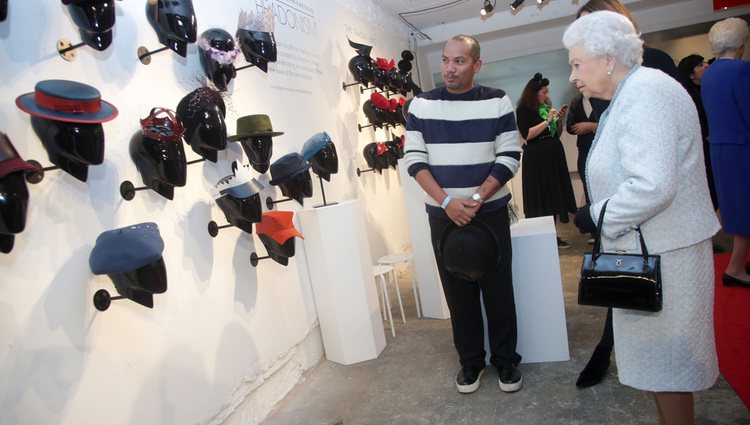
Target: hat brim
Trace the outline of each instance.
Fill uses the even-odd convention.
[[[460,227],[451,222],[443,229],[440,239],[438,252],[439,256],[439,261],[443,262],[443,266],[453,276],[463,280],[472,281],[477,281],[486,276],[498,266],[501,254],[500,245],[496,235],[488,225],[478,219],[474,219],[466,226]],[[478,229],[482,231],[483,239],[479,242],[483,244],[482,249],[493,253],[488,256],[497,259],[481,265],[479,269],[474,270],[470,272],[470,276],[453,270],[453,265],[446,262],[446,248],[449,243],[449,239],[457,233],[462,232],[471,232]],[[454,247],[447,251],[456,251]]]
[[[293,227],[285,229],[271,232],[267,233],[263,233],[280,244],[284,244],[289,239],[296,236],[304,239],[301,233],[300,233],[296,228]]]
[[[3,178],[12,173],[20,171],[40,171],[40,169],[28,162],[23,160],[19,157],[15,157],[4,161],[0,161],[0,179]]]
[[[289,175],[281,176],[277,178],[269,180],[269,184],[276,186],[295,177],[300,174],[307,171],[311,168],[311,164],[308,162],[303,169],[297,171]]]
[[[101,100],[101,108],[99,111],[90,113],[69,113],[57,111],[41,107],[37,105],[34,99],[35,93],[31,92],[19,96],[16,100],[16,104],[20,109],[29,114],[43,118],[66,122],[81,123],[100,123],[110,121],[117,117],[119,112],[115,106],[108,102]]]
[[[269,136],[273,137],[283,135],[285,132],[259,132],[255,133],[242,133],[228,137],[227,140],[232,142],[236,141],[240,141],[242,139],[253,137],[258,137]]]

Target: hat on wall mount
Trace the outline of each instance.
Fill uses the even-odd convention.
[[[0,132],[0,179],[1,179],[12,173],[20,171],[41,171],[38,167],[29,162],[23,160],[17,152],[6,134]]]
[[[238,141],[245,138],[268,136],[274,137],[285,134],[284,132],[274,131],[269,116],[264,114],[255,114],[241,117],[237,119],[236,134],[227,138],[230,141]]]
[[[142,134],[148,138],[164,142],[171,142],[180,141],[185,131],[184,127],[178,119],[176,119],[174,111],[164,108],[156,107],[151,109],[150,113],[147,117],[140,120]],[[159,115],[166,115],[160,118]]]
[[[475,218],[468,225],[461,227],[451,222],[446,226],[441,235],[437,249],[438,259],[449,273],[455,277],[467,281],[477,281],[489,274],[498,266],[501,254],[499,242],[492,229],[479,219]]]
[[[118,111],[114,105],[101,99],[101,95],[98,89],[83,83],[66,80],[42,80],[35,85],[35,91],[21,95],[16,100],[16,105],[22,110],[32,115],[58,121],[80,123],[100,123],[109,121],[117,117]]]
[[[228,195],[238,199],[244,199],[252,196],[260,192],[264,189],[263,185],[254,178],[252,174],[250,165],[245,165],[233,160],[232,167],[232,173],[218,181],[211,189],[211,196],[215,199]]]
[[[301,233],[295,228],[292,220],[294,213],[290,211],[270,211],[263,213],[263,217],[261,222],[256,224],[255,230],[258,235],[265,234],[277,242],[283,244],[289,239],[296,236],[304,239]]]
[[[296,176],[310,169],[311,164],[302,157],[299,153],[294,152],[282,156],[271,165],[270,170],[272,178],[269,183],[272,185],[278,185],[290,180]]]

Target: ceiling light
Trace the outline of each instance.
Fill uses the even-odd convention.
[[[480,11],[481,16],[484,16],[493,11],[495,6],[494,5],[490,0],[484,0],[484,3],[482,8]]]
[[[510,6],[511,9],[515,11],[515,10],[523,4],[524,0],[515,0]]]

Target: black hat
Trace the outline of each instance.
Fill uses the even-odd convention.
[[[272,164],[270,168],[272,178],[269,183],[272,185],[278,185],[291,179],[297,175],[306,171],[311,167],[310,163],[303,158],[299,153],[294,152],[285,155],[281,157]]]
[[[501,257],[499,242],[493,231],[480,220],[475,218],[468,225],[460,227],[452,222],[444,229],[440,238],[438,249],[438,261],[442,261],[445,269],[455,277],[467,281],[478,281],[496,268]]]

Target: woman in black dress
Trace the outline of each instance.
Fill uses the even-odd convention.
[[[549,81],[537,72],[524,89],[516,111],[516,119],[519,132],[526,141],[522,161],[523,204],[525,218],[551,215],[558,218],[564,223],[569,222],[568,213],[575,213],[576,205],[564,150],[559,138],[564,126],[564,118],[568,105],[564,105],[559,111],[551,107],[549,97]],[[565,249],[571,245],[557,237],[558,248]]]

